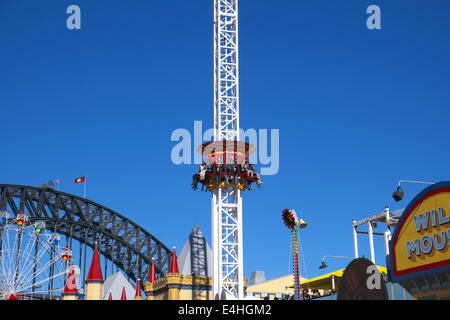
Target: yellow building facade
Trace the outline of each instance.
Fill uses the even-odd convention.
[[[246,290],[247,296],[252,296],[259,299],[264,299],[264,298],[272,300],[276,298],[279,299],[283,299],[293,295],[294,294],[293,283],[293,275],[292,274],[262,282],[254,285],[250,285]],[[305,277],[300,279],[301,282],[306,281]]]
[[[196,276],[192,276],[177,274],[167,274],[167,275],[159,279],[152,283],[147,281],[145,284],[145,291],[147,295],[147,300],[213,300],[212,291],[212,281],[210,277]]]

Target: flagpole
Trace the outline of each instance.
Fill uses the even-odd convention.
[[[85,176],[84,187],[84,197],[86,200],[86,191],[87,179],[85,175],[84,178]]]

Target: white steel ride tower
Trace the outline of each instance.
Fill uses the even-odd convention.
[[[213,283],[213,296],[222,298],[224,293],[228,299],[244,299],[244,293],[242,218],[242,191],[250,190],[253,182],[259,186],[261,182],[260,177],[249,160],[249,155],[255,151],[255,147],[247,143],[240,141],[239,122],[239,73],[238,0],[214,0],[214,141],[200,146],[198,150],[204,155],[206,162],[201,165],[199,171],[193,178],[193,189],[196,190],[198,183],[202,182],[202,190],[211,191],[212,195],[212,211]]]
[[[238,16],[238,0],[214,0],[214,141],[240,141],[239,128],[239,55]],[[224,292],[239,299],[243,299],[244,293],[242,222],[242,191],[235,187],[231,192],[225,192],[220,188],[214,189],[212,197],[212,235],[213,257],[213,296],[220,295]]]

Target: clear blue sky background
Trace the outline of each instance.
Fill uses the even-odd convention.
[[[353,255],[351,221],[381,212],[386,205],[394,209],[404,207],[423,186],[405,185],[406,199],[396,204],[391,197],[398,179],[447,180],[450,160],[450,58],[450,2],[446,0],[370,1],[356,0],[300,1],[296,0],[258,1],[240,0],[241,73],[241,123],[244,128],[280,128],[280,171],[276,176],[265,176],[263,189],[244,194],[244,240],[245,276],[256,270],[264,270],[269,279],[290,272],[290,235],[280,218],[282,208],[294,208],[310,225],[301,232],[304,262],[301,273],[310,277],[321,274],[318,268],[323,255]],[[63,191],[82,195],[82,186],[73,184],[73,178],[86,174],[88,198],[112,208],[140,224],[169,246],[181,248],[194,224],[198,224],[210,240],[210,194],[190,190],[191,176],[197,169],[195,165],[174,166],[171,161],[171,132],[178,128],[192,129],[194,120],[203,120],[206,127],[212,126],[212,0],[166,1],[43,0],[39,1],[0,0],[0,63],[1,183],[37,185],[59,177]],[[72,4],[80,5],[82,12],[82,31],[69,31],[66,27],[66,8]],[[366,27],[366,8],[372,4],[380,5],[382,12],[382,31],[369,31]],[[377,239],[377,263],[384,265],[383,242]],[[346,266],[346,260],[329,260],[330,270]],[[369,255],[366,237],[361,236],[361,254]]]

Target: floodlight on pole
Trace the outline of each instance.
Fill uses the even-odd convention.
[[[397,190],[393,192],[392,196],[396,202],[400,201],[402,200],[404,196],[404,192],[401,186],[401,183],[413,183],[426,184],[431,185],[436,183],[432,182],[428,182],[411,180],[410,180],[399,180],[397,188]]]
[[[321,264],[319,267],[319,269],[323,269],[328,267],[328,266],[325,261],[326,258],[331,258],[348,259],[353,259],[351,260],[355,259],[353,257],[341,256],[337,256],[325,255],[327,256],[323,256]]]

